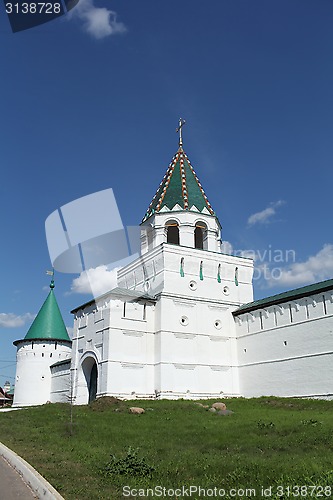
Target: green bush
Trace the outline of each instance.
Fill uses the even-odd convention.
[[[144,457],[140,458],[138,455],[139,450],[129,447],[127,454],[124,458],[117,459],[115,455],[111,455],[111,459],[102,472],[104,476],[108,476],[119,475],[147,477],[151,478],[155,468],[147,464]]]

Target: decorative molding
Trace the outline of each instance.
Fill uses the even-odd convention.
[[[174,362],[174,366],[176,369],[193,370],[196,368],[196,365],[179,364],[175,363]]]
[[[210,369],[213,371],[227,371],[231,368],[228,366],[218,366],[210,365]]]
[[[131,363],[122,362],[121,364],[122,368],[139,369],[145,368],[143,364],[139,364]]]
[[[299,304],[297,302],[293,301],[291,301],[290,304],[294,306],[296,312],[299,312]]]
[[[218,310],[223,311],[230,309],[229,308],[228,306],[214,305],[208,305],[208,309],[214,310]]]
[[[143,336],[143,332],[127,330],[123,330],[122,332],[124,336],[125,335],[136,337],[141,337]]]
[[[195,307],[196,303],[196,301],[190,301],[179,299],[173,299],[173,301],[176,306],[191,307]]]
[[[178,203],[170,210],[173,211],[183,211],[183,209]]]
[[[174,335],[176,338],[185,339],[193,339],[197,336],[194,334],[188,334],[178,333],[174,333]]]

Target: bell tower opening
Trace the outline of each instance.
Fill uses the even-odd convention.
[[[207,226],[202,222],[198,223],[197,222],[194,232],[194,247],[197,249],[205,249],[206,238],[207,232]]]
[[[177,222],[175,221],[169,221],[166,223],[167,243],[170,243],[178,245],[179,245],[179,227]]]

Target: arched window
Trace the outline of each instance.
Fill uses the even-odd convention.
[[[179,227],[177,222],[175,221],[169,221],[166,223],[167,239],[167,243],[170,243],[179,245]]]
[[[194,233],[194,247],[198,249],[207,249],[205,247],[207,231],[207,226],[202,222],[197,222],[196,225]]]

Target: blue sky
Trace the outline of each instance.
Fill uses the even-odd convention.
[[[1,103],[1,181],[0,188],[1,220],[0,385],[15,376],[15,349],[11,342],[23,337],[46,296],[49,279],[44,273],[50,266],[43,223],[49,214],[64,204],[88,194],[113,187],[124,225],[134,225],[140,222],[177,147],[176,125],[180,116],[185,118],[184,147],[222,224],[223,238],[237,252],[250,250],[256,255],[257,278],[254,282],[255,297],[259,298],[312,282],[333,278],[333,239],[331,235],[333,101],[333,3],[329,0],[277,0],[242,0],[176,1],[82,0],[70,16],[65,16],[39,27],[13,34],[2,6],[0,11]],[[82,277],[74,275],[57,274],[56,295],[67,326],[72,327],[71,309],[88,299]]]

